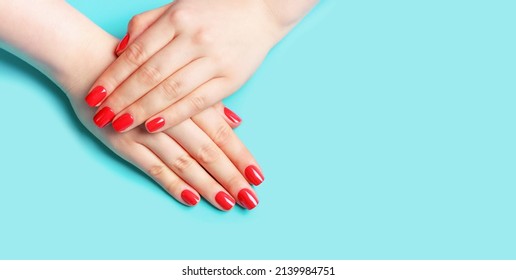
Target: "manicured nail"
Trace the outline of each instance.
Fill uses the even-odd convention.
[[[239,124],[242,120],[238,115],[226,107],[224,107],[224,113],[229,120],[234,123]]]
[[[115,54],[117,55],[121,52],[126,49],[130,36],[129,38],[129,34],[126,34],[122,40],[119,43],[115,50]]]
[[[192,206],[196,205],[200,200],[200,198],[195,194],[191,191],[187,189],[186,189],[182,191],[181,196],[181,197],[185,203],[186,202],[188,205]]]
[[[102,86],[96,86],[96,87],[92,89],[88,95],[85,98],[86,103],[91,107],[94,107],[99,105],[102,100],[106,97],[107,93],[106,89]]]
[[[218,204],[222,207],[222,209],[226,210],[226,211],[231,209],[234,205],[235,204],[235,200],[230,196],[224,192],[222,191],[221,191],[216,195],[215,199]]]
[[[151,133],[156,131],[163,127],[165,125],[165,121],[163,118],[159,117],[149,121],[146,125],[146,127],[147,131]]]
[[[115,115],[113,111],[109,107],[105,107],[99,111],[94,117],[93,120],[96,125],[100,128],[102,128],[108,124],[113,119]]]
[[[133,116],[131,114],[127,113],[125,113],[117,119],[112,123],[113,128],[118,132],[122,132],[123,131],[133,124],[134,120]]]
[[[242,189],[238,194],[238,199],[239,203],[247,209],[250,210],[254,208],[258,205],[259,202],[257,197],[248,189]]]
[[[263,175],[257,167],[253,165],[249,165],[245,170],[245,175],[249,182],[256,186],[260,185],[264,180],[264,176]]]

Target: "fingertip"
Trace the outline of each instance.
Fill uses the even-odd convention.
[[[122,39],[117,46],[115,50],[115,55],[118,56],[127,48],[128,43],[130,39],[130,36],[128,32]]]
[[[259,201],[255,193],[250,189],[245,188],[241,190],[240,190],[237,196],[239,204],[248,210],[253,210],[257,205],[258,207]]]
[[[224,106],[223,111],[224,115],[226,120],[231,127],[234,128],[238,127],[241,124],[242,120],[237,114],[228,108]]]
[[[235,201],[233,197],[223,191],[219,191],[215,197],[215,200],[218,204],[220,209],[224,211],[228,211],[232,209],[234,207],[235,203]]]
[[[165,119],[161,117],[157,117],[153,119],[152,119],[145,124],[146,130],[150,133],[155,133],[159,131],[165,124]]]
[[[197,205],[200,200],[200,196],[199,196],[193,192],[187,189],[186,189],[181,192],[181,198],[186,206],[193,206]]]
[[[245,176],[248,181],[249,182],[255,186],[259,186],[265,179],[265,178],[261,170],[255,165],[250,165],[245,168],[244,173]]]

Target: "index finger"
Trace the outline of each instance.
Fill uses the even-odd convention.
[[[96,107],[100,105],[104,99],[108,96],[124,81],[144,63],[165,46],[175,37],[175,30],[167,20],[163,20],[163,15],[133,42],[99,77],[95,82],[90,92],[85,98],[86,103],[92,107]]]

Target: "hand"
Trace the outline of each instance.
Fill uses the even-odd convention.
[[[18,1],[6,1],[0,13],[7,26],[24,26],[14,31],[10,28],[0,27],[0,39],[32,58],[31,62],[38,66],[65,90],[79,118],[92,133],[117,154],[135,165],[150,176],[177,200],[188,205],[195,205],[202,196],[220,210],[230,210],[236,201],[249,210],[259,204],[256,195],[245,178],[256,185],[263,181],[263,177],[253,157],[237,137],[221,115],[225,115],[235,126],[239,119],[219,105],[215,108],[209,108],[174,127],[155,134],[149,134],[141,127],[123,135],[110,130],[99,130],[89,121],[93,112],[83,101],[84,94],[101,72],[116,59],[111,51],[115,46],[115,40],[63,1],[54,1],[51,9],[42,14],[41,10],[47,8],[48,2],[22,0]],[[57,22],[48,18],[60,18]],[[97,121],[102,121],[103,117],[98,116]]]
[[[232,131],[230,125],[238,125],[221,112],[229,110],[220,104],[214,108],[210,108],[181,123],[174,127],[157,134],[149,134],[141,127],[121,135],[111,130],[99,130],[89,125],[89,129],[113,151],[145,172],[165,189],[174,198],[186,205],[193,206],[199,202],[201,196],[220,210],[226,211],[231,209],[237,201],[241,206],[250,210],[257,206],[259,202],[255,193],[249,186],[242,174],[246,176],[253,184],[258,185],[263,181],[263,177],[253,157]],[[81,101],[72,99],[76,112],[84,124],[90,124],[91,112]]]
[[[168,5],[136,16],[129,23],[128,34],[121,42],[117,49],[120,56],[97,80],[86,100],[90,106],[100,106],[97,112],[109,110],[111,118],[108,122],[96,123],[100,128],[113,119],[113,128],[120,132],[130,130],[145,122],[148,132],[159,132],[174,126],[218,102],[238,89],[252,74],[260,64],[270,49],[286,33],[273,15],[265,2],[261,0],[224,0],[214,1],[192,0],[178,0]]]
[[[93,133],[111,149],[146,173],[157,182],[172,196],[179,201],[190,206],[196,205],[201,196],[220,210],[229,211],[236,202],[250,210],[257,206],[259,201],[255,193],[248,183],[259,185],[264,178],[254,158],[232,130],[230,126],[237,126],[240,122],[239,117],[220,103],[203,111],[171,128],[155,134],[148,134],[142,126],[123,134],[117,133],[112,130],[99,130],[90,123],[92,111],[81,99],[82,94],[89,86],[87,77],[94,77],[95,70],[109,63],[98,59],[90,61],[88,67],[84,67],[81,73],[81,79],[69,79],[79,84],[68,85],[67,79],[59,79],[67,88],[76,112],[83,123]],[[110,48],[106,48],[104,52],[109,52]],[[98,54],[99,50],[90,52]]]

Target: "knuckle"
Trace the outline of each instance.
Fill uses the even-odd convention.
[[[131,149],[131,143],[130,139],[127,138],[129,137],[114,137],[119,135],[113,134],[111,134],[114,136],[108,136],[108,140],[112,147],[115,151],[122,152]],[[125,136],[123,133],[122,136]]]
[[[191,15],[190,17],[190,12],[184,9],[176,9],[174,10],[169,12],[168,14],[168,18],[171,23],[178,25],[188,25],[189,20],[190,22]]]
[[[139,28],[143,23],[143,15],[139,14],[134,16],[133,16],[129,22],[128,27],[128,31],[130,32],[135,30]]]
[[[209,144],[205,144],[200,147],[197,153],[197,157],[198,161],[202,164],[209,164],[214,163],[218,159],[220,155],[218,149],[218,147],[212,143],[207,143]]]
[[[131,44],[125,52],[127,60],[132,64],[138,66],[142,64],[142,63],[146,61],[146,56],[144,48],[141,42],[135,41],[135,42]]]
[[[141,67],[139,77],[140,81],[146,84],[156,84],[160,82],[162,78],[162,74],[160,70],[154,66],[146,65]]]
[[[192,165],[194,161],[189,155],[186,154],[179,157],[175,160],[172,163],[172,167],[179,173],[183,173]]]
[[[111,94],[106,101],[102,104],[113,109],[114,108],[123,108],[124,102],[123,98],[118,94]]]
[[[189,100],[190,105],[194,112],[198,112],[203,110],[204,109],[205,109],[206,102],[206,98],[205,97],[201,95],[199,95],[191,97],[187,100]]]
[[[148,171],[148,172],[152,177],[157,178],[161,177],[167,169],[165,165],[153,165]]]
[[[181,185],[181,181],[178,179],[171,179],[163,186],[166,191],[171,194],[175,193],[180,187]]]
[[[194,44],[203,45],[210,45],[214,40],[214,36],[212,30],[209,28],[202,28],[196,32],[192,38]]]
[[[231,137],[231,132],[232,134],[231,128],[227,125],[223,124],[225,125],[220,125],[218,129],[216,131],[214,135],[213,140],[219,147],[221,147],[227,144],[229,141]]]
[[[146,115],[147,117],[147,112],[144,105],[143,107],[141,103],[140,105],[140,102],[136,102],[128,107],[128,109],[123,111],[124,112],[129,113],[133,116],[134,120],[132,121],[137,121],[141,119],[144,119]]]
[[[162,83],[162,92],[166,99],[170,101],[178,99],[180,95],[181,86],[180,82],[174,79],[168,79]]]
[[[226,185],[233,188],[236,187],[241,186],[244,184],[242,183],[243,181],[245,185],[246,180],[239,174],[234,174],[236,175],[233,175],[226,180]]]

